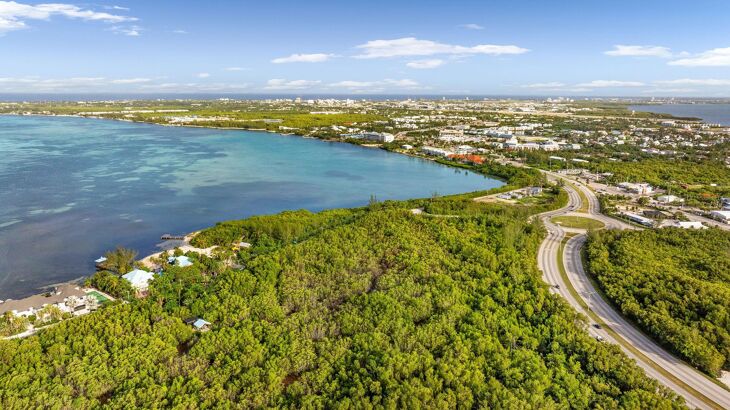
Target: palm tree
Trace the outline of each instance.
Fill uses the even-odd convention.
[[[108,259],[104,263],[104,267],[109,270],[116,272],[118,274],[124,274],[132,270],[137,255],[136,251],[118,246],[115,250],[107,252],[104,256]]]
[[[56,320],[61,320],[63,316],[63,313],[59,307],[55,305],[47,305],[38,312],[37,316],[41,321]]]

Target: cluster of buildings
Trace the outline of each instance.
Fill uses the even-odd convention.
[[[587,146],[603,147],[620,146],[624,145],[637,147],[642,154],[661,156],[675,156],[684,151],[693,150],[699,155],[707,154],[712,147],[730,140],[730,128],[723,129],[712,125],[694,122],[679,123],[672,121],[664,121],[660,127],[630,125],[626,130],[600,130],[580,131],[574,130],[569,133],[571,139]]]
[[[0,303],[0,315],[10,312],[17,316],[29,317],[34,316],[38,316],[46,306],[54,306],[58,308],[61,313],[77,316],[89,313],[97,309],[104,302],[113,298],[96,290],[83,288],[74,284],[63,284],[54,288],[54,290],[44,294],[34,295],[26,298],[15,300],[7,300]]]
[[[4,301],[0,301],[0,316],[8,313],[18,317],[25,317],[30,319],[30,326],[21,334],[12,337],[23,337],[33,333],[42,325],[48,323],[50,319],[60,320],[75,316],[87,314],[96,310],[103,304],[113,300],[113,297],[94,288],[84,288],[72,283],[67,283],[55,287],[52,291],[16,300],[9,299]],[[146,295],[150,283],[155,276],[163,274],[161,268],[153,272],[137,268],[121,276],[121,278],[129,282],[138,297]],[[193,265],[193,261],[187,256],[181,255],[167,257],[168,264],[183,268]],[[184,321],[200,332],[210,330],[211,323],[196,317]],[[103,263],[106,259],[102,257],[96,260],[97,265]],[[243,246],[251,246],[243,242]]]
[[[155,277],[153,276],[163,274],[163,270],[159,269],[155,272],[151,272],[146,270],[137,268],[121,276],[123,279],[129,282],[132,287],[137,293],[137,295],[143,295],[147,293],[150,281]],[[187,267],[193,265],[193,261],[187,256],[181,255],[179,256],[171,256],[167,258],[168,264],[180,267]]]
[[[532,186],[503,193],[497,195],[497,199],[498,198],[506,200],[510,200],[521,199],[525,197],[529,197],[539,195],[543,192],[543,187],[536,187]]]

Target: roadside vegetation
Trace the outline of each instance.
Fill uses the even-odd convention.
[[[658,230],[628,231],[601,231],[591,234],[587,247],[588,268],[606,294],[619,309],[647,332],[698,368],[714,376],[730,367],[730,233],[719,229],[691,230],[669,228]]]
[[[0,340],[0,408],[224,407],[233,402],[242,407],[363,407],[636,408],[683,408],[678,397],[647,376],[615,346],[597,342],[585,332],[586,322],[544,285],[534,260],[545,232],[537,221],[528,222],[529,214],[564,204],[565,197],[554,194],[555,202],[538,207],[489,204],[472,201],[478,193],[398,202],[373,202],[365,208],[332,210],[316,214],[300,211],[221,224],[200,233],[198,241],[229,247],[211,259],[190,253],[195,265],[187,268],[169,267],[151,282],[148,298],[110,306],[98,312],[58,324],[24,340]],[[196,332],[182,320],[200,316],[213,324],[209,332]],[[452,217],[436,218],[410,212],[415,208]],[[244,239],[251,247],[233,246]]]

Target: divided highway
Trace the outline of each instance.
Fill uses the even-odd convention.
[[[632,325],[599,294],[587,276],[582,262],[581,251],[586,239],[586,234],[575,235],[566,240],[566,233],[562,228],[551,221],[552,217],[578,211],[582,201],[578,189],[582,192],[588,203],[588,213],[584,216],[604,222],[606,229],[638,229],[634,226],[601,214],[598,199],[591,190],[579,183],[566,180],[565,188],[569,197],[568,205],[561,209],[544,213],[539,215],[548,231],[548,235],[541,245],[538,254],[538,266],[542,270],[544,280],[576,310],[590,318],[591,324],[588,328],[589,334],[599,339],[619,345],[626,354],[637,362],[649,376],[654,378],[683,397],[689,406],[704,409],[730,409],[730,391],[726,388],[687,364],[660,346]],[[554,180],[562,177],[553,173],[546,172],[548,178]],[[559,263],[562,263],[568,282],[564,281]]]

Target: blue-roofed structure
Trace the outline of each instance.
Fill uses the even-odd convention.
[[[181,256],[172,256],[168,258],[168,263],[181,267],[185,267],[193,265],[193,263],[190,259],[189,257],[183,255]]]
[[[196,328],[196,329],[201,330],[208,328],[211,324],[211,323],[203,319],[199,318],[198,319],[194,321],[192,325]]]

